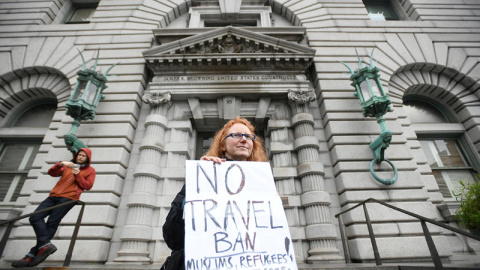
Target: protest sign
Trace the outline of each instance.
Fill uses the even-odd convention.
[[[186,161],[186,200],[184,208],[185,220],[185,270],[228,269],[276,269],[293,270],[297,269],[294,252],[288,225],[280,198],[276,191],[274,181],[269,163],[265,162],[225,162],[218,164],[208,161]]]

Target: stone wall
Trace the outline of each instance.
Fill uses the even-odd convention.
[[[447,107],[456,118],[474,152],[474,162],[478,162],[480,147],[479,61],[480,55],[480,5],[474,0],[444,0],[440,1],[412,0],[398,1],[396,6],[403,8],[407,21],[371,21],[361,0],[270,0],[269,4],[274,12],[297,26],[307,27],[305,41],[308,46],[316,50],[312,72],[308,75],[317,100],[308,106],[313,118],[311,129],[318,140],[318,160],[325,168],[320,175],[331,200],[325,218],[335,225],[335,233],[328,232],[340,257],[342,249],[335,214],[371,197],[437,220],[444,220],[435,207],[444,201],[417,140],[417,128],[411,124],[403,108],[402,97],[415,94],[432,98]],[[130,194],[143,191],[136,185],[143,174],[136,166],[149,160],[142,156],[142,150],[152,146],[143,140],[148,126],[157,122],[147,118],[151,109],[148,104],[142,104],[142,98],[151,78],[142,53],[154,45],[152,30],[167,27],[177,18],[187,13],[192,1],[155,0],[149,1],[101,0],[90,24],[61,24],[71,3],[67,0],[13,1],[0,4],[0,118],[8,118],[10,110],[16,105],[33,97],[55,97],[58,101],[58,107],[15,208],[21,209],[23,214],[30,213],[47,194],[56,181],[45,173],[56,161],[71,159],[63,141],[73,119],[65,115],[64,105],[76,82],[76,73],[82,63],[78,50],[91,67],[99,49],[99,68],[105,70],[113,64],[120,62],[109,74],[115,74],[104,93],[107,98],[100,102],[95,120],[81,122],[77,136],[93,150],[93,165],[98,172],[94,189],[81,195],[87,206],[73,260],[78,262],[111,263],[120,257],[137,256],[131,252],[136,248],[123,243],[140,237],[123,229],[129,226],[154,226],[149,236],[143,236],[145,263],[160,263],[168,253],[162,240],[160,226],[172,198],[181,185],[181,178],[167,170],[155,187],[162,198],[153,206],[157,214],[149,218],[137,217],[131,225],[128,205],[144,204],[132,200]],[[399,168],[399,180],[389,188],[376,182],[370,174],[368,166],[373,157],[368,146],[381,131],[375,120],[363,117],[358,99],[354,97],[347,70],[338,61],[357,66],[356,50],[366,64],[374,46],[374,58],[380,71],[382,83],[393,103],[393,111],[386,114],[387,126],[395,133],[385,156]],[[420,226],[411,219],[391,212],[377,205],[369,205],[381,255],[385,259],[429,259]],[[290,107],[278,105],[285,113],[277,112],[279,122],[271,122],[272,130],[267,139],[272,148],[272,163],[277,167],[295,168],[302,161],[292,149],[294,139]],[[174,150],[195,137],[195,131],[188,135],[188,119],[175,120],[175,113],[191,111],[192,103],[185,102],[169,110],[166,117],[172,122],[167,128],[163,142],[173,148],[163,154],[158,167],[173,167],[191,156],[190,150]],[[286,173],[277,184],[280,194],[291,195],[292,207],[286,209],[294,237],[309,238],[305,234],[307,225],[301,193],[290,189],[302,190],[300,177]],[[374,259],[363,216],[359,210],[344,216],[352,256],[355,260],[366,261]],[[15,260],[34,243],[34,234],[26,219],[17,224],[8,243],[4,261]],[[75,207],[66,217],[56,235],[55,244],[66,251],[79,207]],[[460,248],[447,246],[441,230],[431,227],[441,257],[447,257]],[[309,243],[299,241],[295,247],[302,258],[308,258]],[[386,177],[391,175],[390,167],[382,165],[377,174]],[[57,252],[48,259],[61,262],[65,253]],[[325,247],[319,244],[315,253]]]

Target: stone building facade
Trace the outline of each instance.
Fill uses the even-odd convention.
[[[72,158],[63,140],[73,120],[65,114],[65,105],[76,82],[82,63],[80,52],[91,67],[99,51],[98,68],[103,70],[118,63],[109,73],[117,76],[110,79],[94,120],[82,122],[77,131],[78,138],[92,149],[97,178],[93,189],[80,198],[87,204],[72,263],[117,264],[161,264],[170,252],[163,240],[161,229],[172,200],[184,183],[184,161],[201,157],[214,132],[227,121],[239,115],[250,119],[264,139],[279,194],[289,199],[285,209],[298,262],[313,263],[342,262],[344,258],[338,223],[334,215],[368,198],[374,198],[423,216],[453,225],[455,202],[452,192],[460,179],[471,181],[480,168],[480,5],[474,0],[387,0],[383,1],[353,0],[56,0],[26,1],[14,0],[0,3],[0,127],[1,220],[32,212],[57,181],[45,173],[55,162]],[[393,110],[385,115],[387,125],[393,132],[393,140],[384,155],[398,168],[398,180],[390,187],[379,183],[370,175],[369,164],[373,157],[369,144],[381,133],[376,119],[363,117],[359,99],[354,96],[348,71],[339,61],[356,68],[359,59],[367,64],[373,47],[382,84],[390,96]],[[369,209],[381,257],[389,261],[431,260],[420,224],[413,219],[371,203]],[[354,261],[363,262],[374,259],[363,212],[359,208],[344,216],[350,256]],[[26,219],[16,223],[2,260],[5,264],[15,260],[34,243],[34,233]],[[458,253],[475,251],[475,244],[432,225],[430,229],[441,257],[447,259]],[[65,218],[54,239],[61,251],[50,256],[48,261],[63,261],[79,210],[76,206]],[[393,173],[387,164],[374,168],[381,177],[389,177]]]

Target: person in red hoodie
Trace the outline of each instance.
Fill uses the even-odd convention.
[[[95,169],[90,166],[92,153],[90,149],[86,148],[82,148],[76,153],[71,161],[59,161],[48,170],[48,174],[53,177],[60,177],[59,181],[51,191],[49,197],[42,202],[35,211],[41,210],[74,200],[79,200],[81,193],[85,190],[90,190],[93,186],[96,174]],[[12,262],[12,267],[33,267],[44,261],[44,260],[58,249],[49,241],[53,238],[62,219],[75,204],[69,204],[64,206],[48,211],[32,215],[29,220],[36,234],[37,243],[23,259]],[[44,221],[48,215],[48,221]]]

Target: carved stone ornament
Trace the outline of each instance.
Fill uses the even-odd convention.
[[[150,105],[161,105],[165,104],[170,105],[171,103],[171,93],[169,92],[149,91],[146,91],[142,99],[144,102]]]
[[[304,104],[315,100],[316,98],[316,96],[313,90],[301,91],[295,91],[289,90],[288,93],[288,99],[298,104]]]
[[[268,46],[243,39],[239,39],[236,37],[229,34],[220,39],[211,40],[207,42],[199,43],[194,46],[188,48],[184,48],[175,52],[178,54],[198,54],[221,53],[258,53],[279,52],[271,46]]]

